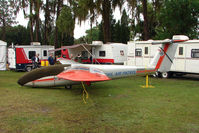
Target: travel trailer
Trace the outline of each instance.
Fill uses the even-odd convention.
[[[31,58],[37,54],[39,54],[40,61],[43,60],[47,60],[49,55],[49,52],[47,51],[54,49],[54,46],[44,45],[40,45],[40,43],[38,42],[32,42],[31,45],[20,45],[12,46],[8,48],[8,60],[9,68],[18,71],[20,70],[25,71],[31,71],[33,67]]]
[[[127,46],[126,44],[118,43],[112,43],[104,44],[100,41],[93,41],[93,43],[91,44],[79,44],[71,46],[65,46],[57,50],[61,50],[61,57],[69,59],[74,58],[76,61],[78,57],[78,55],[81,55],[81,62],[84,63],[91,63],[110,64],[124,64],[124,63],[127,59]]]
[[[0,40],[0,70],[6,70],[7,58],[7,43],[3,41]]]
[[[164,78],[167,78],[173,75],[174,74],[180,76],[187,74],[199,74],[199,40],[190,40],[188,41],[179,43],[177,47],[177,51],[176,51],[174,60],[172,65],[170,71],[166,72],[161,72],[159,71],[155,74]],[[131,65],[142,66],[142,65],[147,67],[149,64],[149,63],[154,56],[155,55],[155,51],[159,48],[161,44],[157,45],[152,45],[153,42],[157,42],[158,41],[149,40],[147,41],[132,41],[128,42],[128,47],[127,60],[126,65]]]

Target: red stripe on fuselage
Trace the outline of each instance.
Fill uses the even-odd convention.
[[[163,60],[165,56],[165,54],[166,53],[168,49],[170,44],[168,42],[166,45],[165,43],[164,50],[165,53],[164,54],[163,56],[160,56],[160,57],[155,68],[156,70],[160,68],[160,64],[161,65]]]
[[[56,79],[52,78],[47,78],[49,79],[45,79],[35,80],[32,82],[41,82],[50,81],[54,81]]]

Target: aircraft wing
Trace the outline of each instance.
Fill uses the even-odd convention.
[[[57,75],[57,77],[62,79],[74,81],[84,81],[84,82],[88,81],[92,82],[101,81],[112,80],[108,77],[107,77],[105,73],[98,69],[97,69],[90,67],[85,67],[80,66],[76,67],[72,67],[61,73]]]

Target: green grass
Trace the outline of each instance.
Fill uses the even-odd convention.
[[[24,74],[23,72],[0,71],[0,133],[61,133],[70,132],[101,133],[105,132],[109,133],[113,132],[132,133],[199,133],[199,82],[194,80],[172,79],[162,79],[150,78],[150,81],[155,88],[141,88],[140,85],[144,85],[145,81],[145,77],[133,77],[112,81],[96,83],[87,88],[89,95],[88,103],[84,104],[82,100],[82,86],[73,86],[73,89],[69,90],[62,88],[64,87],[54,88],[31,88],[19,86],[16,82],[18,78]]]

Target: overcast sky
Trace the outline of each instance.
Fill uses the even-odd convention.
[[[90,29],[90,25],[89,21],[84,21],[86,22],[82,22],[80,26],[76,21],[74,33],[74,37],[77,39],[82,36],[86,35],[85,32],[87,29]],[[18,24],[22,25],[26,27],[28,22],[28,19],[24,19],[24,16],[22,11],[20,11],[17,16],[16,21],[17,19]],[[113,11],[114,16],[114,20],[115,19],[117,20],[121,18],[121,14],[120,13],[119,8],[116,8],[114,12]],[[101,22],[101,17],[100,17],[96,20],[99,22]],[[44,20],[44,15],[39,16],[41,17],[41,20]]]

